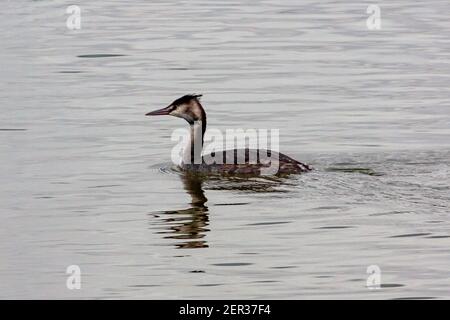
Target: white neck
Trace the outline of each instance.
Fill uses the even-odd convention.
[[[185,164],[201,164],[202,160],[201,153],[202,155],[203,142],[202,121],[196,121],[190,125],[190,138],[187,144],[184,149],[182,163]]]

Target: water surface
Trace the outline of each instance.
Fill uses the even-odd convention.
[[[450,230],[449,215],[450,113],[450,30],[448,1],[381,1],[382,30],[367,30],[367,2],[363,1],[187,1],[81,1],[82,30],[70,31],[66,27],[68,1],[18,0],[3,3],[1,16],[0,167],[0,298],[199,298],[265,298],[269,299],[332,298],[380,299],[449,298]],[[203,181],[188,179],[170,169],[171,132],[186,125],[176,118],[149,119],[143,115],[187,93],[202,93],[210,128],[280,128],[281,151],[314,166],[314,172],[282,179],[214,179]],[[74,264],[82,269],[82,290],[67,290],[65,269]],[[381,290],[366,289],[367,266],[378,265],[382,272]]]

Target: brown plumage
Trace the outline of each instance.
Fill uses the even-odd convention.
[[[202,95],[186,95],[171,103],[168,107],[157,110],[146,114],[147,116],[164,115],[170,115],[185,119],[189,124],[191,128],[191,138],[190,145],[186,149],[186,153],[180,166],[183,171],[196,172],[208,174],[233,175],[261,175],[263,170],[275,165],[277,168],[275,174],[281,175],[290,174],[297,174],[309,171],[313,169],[308,165],[300,162],[286,155],[269,150],[244,149],[238,149],[219,151],[222,155],[213,154],[209,155],[201,155],[201,150],[195,150],[194,145],[201,140],[200,146],[203,146],[203,139],[206,129],[206,114],[199,100]],[[211,159],[211,156],[216,159],[221,159],[214,163],[210,163],[204,158]],[[265,160],[273,161],[269,164]],[[237,159],[243,160],[238,163]]]

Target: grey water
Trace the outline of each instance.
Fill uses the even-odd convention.
[[[369,30],[366,24],[369,1],[214,1],[208,0],[180,1],[81,1],[81,30],[68,30],[66,9],[74,1],[2,1],[0,20],[0,298],[103,299],[226,299],[230,298],[279,299],[450,299],[450,26],[448,1],[376,1],[381,10],[381,30]],[[313,166],[315,170],[306,174],[274,179],[210,179],[194,182],[171,168],[172,130],[187,127],[180,118],[145,118],[145,113],[164,106],[185,93],[203,93],[202,102],[208,115],[208,128],[255,128],[280,129],[280,151]],[[73,264],[81,269],[81,289],[68,290],[66,269]],[[377,266],[381,270],[380,289],[367,288],[369,266]]]

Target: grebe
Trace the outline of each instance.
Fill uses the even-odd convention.
[[[208,155],[202,155],[203,144],[207,121],[205,112],[199,100],[202,95],[188,94],[177,99],[168,106],[164,108],[147,113],[146,116],[169,115],[185,119],[190,124],[190,142],[184,150],[180,167],[184,172],[207,173],[226,175],[260,175],[269,167],[275,163],[273,161],[270,166],[264,159],[269,159],[276,162],[276,170],[275,174],[295,174],[310,171],[311,167],[296,160],[286,155],[269,150],[259,149],[241,149],[225,150],[212,153]],[[204,159],[218,158],[221,152],[223,161],[210,164]],[[237,161],[239,155],[245,155],[245,161]],[[264,153],[269,158],[263,158]]]

